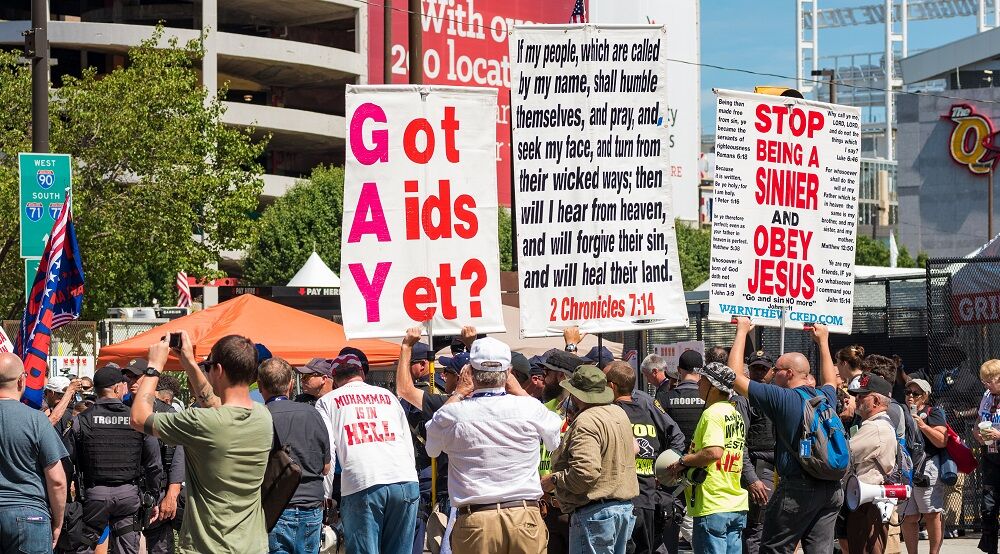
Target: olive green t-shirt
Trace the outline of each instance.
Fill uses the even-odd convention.
[[[154,429],[165,443],[185,446],[186,503],[180,535],[180,553],[214,553],[262,554],[268,552],[268,539],[260,495],[260,489],[273,437],[272,418],[264,405],[255,404],[252,409],[229,406],[214,408],[192,408],[176,413],[154,413]]]

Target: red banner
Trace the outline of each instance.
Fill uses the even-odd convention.
[[[510,149],[510,67],[508,37],[514,25],[534,23],[569,23],[576,0],[508,0],[501,3],[471,0],[422,0],[424,84],[489,87],[499,89],[498,102],[496,144],[498,200],[501,204],[509,207],[511,202]],[[408,15],[406,0],[389,0],[393,8],[391,65],[393,70],[393,84],[407,84],[409,77],[409,52],[407,30]],[[369,23],[369,84],[384,84],[383,7],[380,3],[369,3],[368,13]]]
[[[976,325],[1000,322],[1000,291],[985,291],[976,293],[960,294],[951,295],[951,308],[953,323],[957,325]]]

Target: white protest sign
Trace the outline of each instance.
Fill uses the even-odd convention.
[[[14,353],[14,347],[11,341],[1,326],[0,328],[0,352]]]
[[[665,371],[669,369],[675,374],[679,363],[680,356],[686,351],[693,350],[704,356],[704,341],[682,341],[680,342],[665,344],[657,344],[653,345],[653,353],[662,357],[665,359]]]
[[[779,327],[783,312],[787,327],[799,329],[815,323],[827,324],[832,332],[850,333],[852,329],[857,201],[860,166],[860,112],[858,108],[774,96],[717,90],[718,98],[711,262],[710,320],[729,321],[736,316],[747,316],[756,324]]]
[[[511,38],[514,177],[516,208],[519,289],[522,336],[533,337],[557,334],[575,324],[588,333],[688,325],[676,245],[668,153],[670,138],[666,91],[666,29],[662,26],[537,25],[515,27]]]
[[[345,333],[350,338],[401,336],[407,328],[429,320],[435,335],[458,334],[464,325],[473,325],[481,332],[504,332],[500,297],[495,148],[496,89],[432,86],[348,86],[346,91],[347,137],[341,268],[341,299]]]
[[[93,356],[50,356],[48,359],[49,373],[50,377],[60,375],[72,378],[79,377],[93,377],[95,370],[95,360]]]

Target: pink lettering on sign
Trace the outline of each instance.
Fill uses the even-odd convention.
[[[376,183],[367,182],[363,184],[354,218],[350,230],[348,242],[352,243],[359,242],[364,234],[374,234],[380,242],[387,242],[391,240]]]
[[[389,270],[391,266],[391,262],[379,262],[376,266],[375,272],[373,278],[369,280],[362,264],[358,263],[353,263],[349,264],[350,271],[365,301],[366,307],[367,318],[369,322],[376,322],[380,321],[379,305],[379,300],[387,278]]]
[[[364,165],[371,165],[377,162],[388,162],[388,130],[384,129],[375,130],[370,133],[374,146],[370,149],[364,140],[364,125],[366,121],[371,120],[378,123],[387,123],[387,118],[382,108],[374,103],[364,103],[357,108],[352,117],[350,126],[349,137],[352,152],[357,160]]]

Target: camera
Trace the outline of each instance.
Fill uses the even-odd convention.
[[[169,333],[169,348],[174,349],[180,349],[182,346],[182,336],[180,332],[176,333]]]

